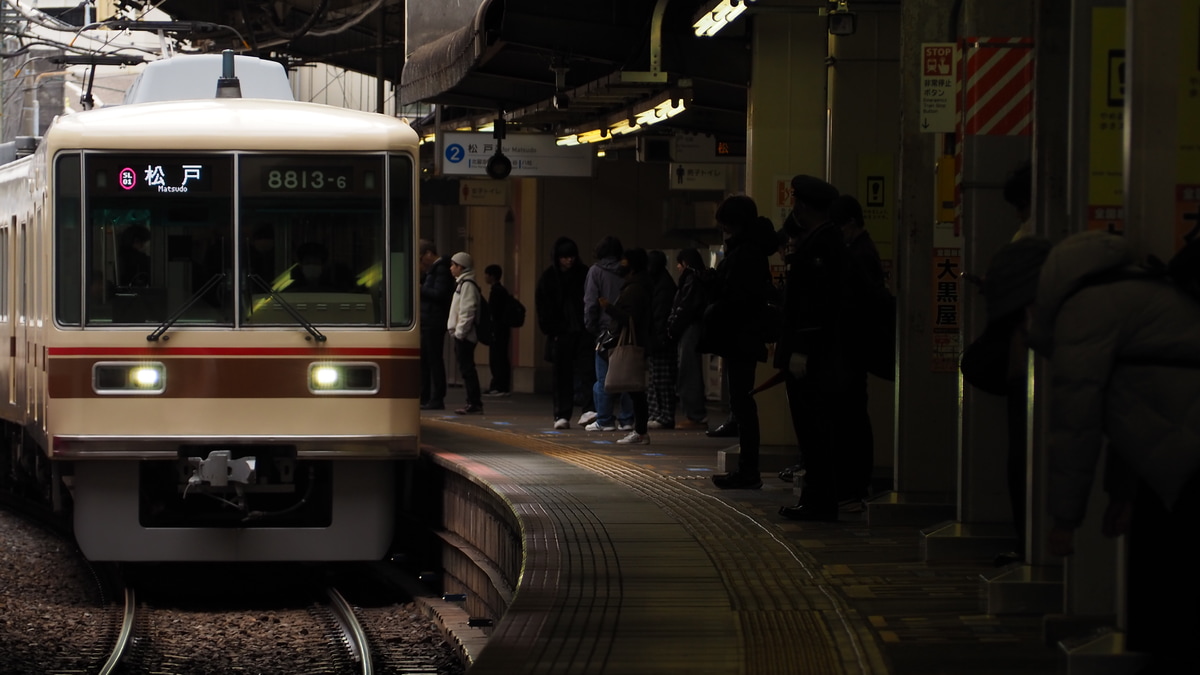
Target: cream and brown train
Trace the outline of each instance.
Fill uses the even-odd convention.
[[[7,357],[0,360],[3,485],[12,490],[31,485],[71,514],[81,550],[93,560],[168,561],[366,560],[382,558],[391,543],[397,474],[418,452],[419,338],[416,281],[417,135],[396,118],[291,100],[286,74],[277,63],[224,55],[169,58],[149,65],[122,105],[60,116],[29,155],[0,166],[0,333]]]

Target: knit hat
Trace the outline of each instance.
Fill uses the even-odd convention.
[[[451,261],[469,271],[473,266],[473,260],[470,254],[462,251],[456,253],[451,257]]]
[[[839,195],[839,191],[834,186],[823,180],[809,175],[801,175],[794,176],[791,182],[793,194],[797,202],[817,211],[825,211]]]
[[[999,249],[991,260],[982,284],[982,291],[987,300],[987,314],[989,323],[1034,303],[1040,272],[1052,247],[1050,240],[1038,237],[1023,237]]]

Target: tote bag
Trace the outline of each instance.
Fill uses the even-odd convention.
[[[646,367],[643,347],[634,344],[635,332],[632,317],[627,327],[622,329],[616,346],[609,351],[608,366],[604,387],[606,393],[640,392],[646,390]]]

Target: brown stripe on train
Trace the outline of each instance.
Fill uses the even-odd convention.
[[[326,396],[314,394],[308,390],[308,367],[316,359],[306,358],[170,358],[158,359],[167,367],[166,390],[159,396],[169,398],[292,398]],[[92,388],[92,368],[98,362],[142,362],[136,359],[90,359],[51,357],[48,363],[48,395],[53,399],[101,397]],[[419,359],[381,359],[372,362],[378,363],[380,374],[379,392],[372,394],[361,394],[352,396],[392,398],[418,398],[420,392]],[[333,359],[325,362],[337,364],[339,360]],[[115,394],[103,394],[108,398]]]

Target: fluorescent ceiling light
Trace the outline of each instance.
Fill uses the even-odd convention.
[[[678,105],[674,105],[674,100],[669,98],[654,107],[637,115],[636,120],[639,125],[645,126],[657,123],[681,113],[686,110],[686,106],[682,98],[679,100]]]
[[[754,0],[720,0],[712,8],[700,14],[693,25],[696,36],[703,37],[713,36],[743,13]]]

